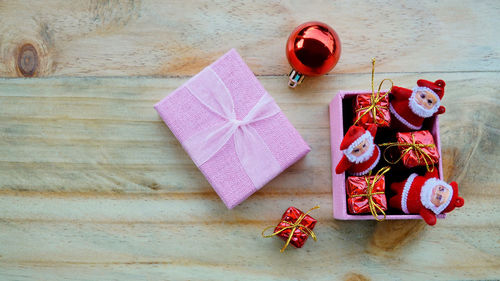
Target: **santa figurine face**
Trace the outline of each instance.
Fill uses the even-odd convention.
[[[360,163],[364,162],[369,159],[373,154],[375,147],[374,140],[370,132],[366,131],[357,141],[351,144],[347,149],[343,150],[344,153],[351,163]]]
[[[437,207],[438,207],[447,202],[450,195],[450,191],[442,185],[436,185],[432,190],[430,201],[431,203]]]
[[[426,87],[416,87],[412,89],[412,94],[409,100],[409,106],[414,113],[419,116],[423,118],[431,117],[435,113],[438,111],[440,104],[440,100],[437,94],[430,89]]]
[[[418,89],[415,94],[415,100],[417,104],[418,104],[422,107],[428,110],[432,109],[436,104],[437,103],[437,99],[434,93],[431,92],[425,89]]]
[[[364,139],[361,143],[354,147],[351,153],[354,156],[358,157],[366,153],[369,149],[371,144],[369,139]]]

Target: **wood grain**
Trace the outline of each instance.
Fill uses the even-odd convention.
[[[498,71],[500,63],[500,45],[492,43],[498,36],[500,6],[498,1],[418,1],[400,2],[375,0],[371,1],[217,1],[206,3],[195,1],[119,1],[7,1],[0,1],[0,76],[12,77],[23,76],[16,62],[23,44],[32,44],[38,52],[38,66],[34,76],[174,76],[194,74],[232,47],[237,48],[257,75],[284,75],[290,71],[284,52],[286,39],[295,26],[309,20],[319,20],[331,24],[341,37],[343,52],[335,73],[369,72],[369,59],[375,56],[379,58],[378,72],[389,72]]]
[[[295,90],[288,90],[284,77],[267,76],[258,78],[313,149],[310,154],[232,211],[228,211],[152,108],[153,104],[184,82],[188,78],[92,78],[0,79],[0,180],[0,275],[10,279],[70,279],[77,274],[84,280],[144,277],[151,279],[213,279],[284,280],[314,278],[320,280],[342,279],[349,280],[410,278],[463,279],[491,279],[500,275],[500,231],[499,184],[498,150],[500,101],[497,90],[490,85],[500,77],[498,72],[464,72],[460,73],[392,73],[376,75],[376,79],[390,77],[401,85],[413,85],[416,78],[443,79],[448,82],[444,103],[448,111],[441,119],[441,126],[445,177],[457,179],[467,204],[434,227],[428,227],[419,222],[345,222],[332,219],[328,109],[327,105],[339,89],[363,89],[369,86],[369,74],[332,75],[315,79]],[[317,228],[318,242],[309,241],[303,249],[279,253],[281,240],[260,238],[260,231],[277,220],[290,204],[305,209],[316,204],[323,206],[314,215],[320,222]]]
[[[225,280],[470,280],[497,279],[500,275],[500,146],[500,97],[497,85],[500,78],[499,1],[432,1],[400,2],[388,1],[161,1],[116,0],[64,1],[22,1],[0,0],[0,78],[0,124],[0,280]],[[431,228],[419,221],[339,221],[332,219],[332,207],[328,104],[339,90],[367,89],[370,85],[370,58],[377,57],[376,82],[389,76],[400,86],[412,87],[418,78],[447,81],[444,103],[448,111],[440,119],[441,138],[445,179],[456,180],[467,204]],[[237,207],[229,212],[154,110],[153,105],[231,47],[235,47],[313,150],[309,154]],[[295,26],[310,19],[330,23],[340,35],[344,49],[338,65],[330,75],[308,79],[296,90],[287,89],[285,75],[290,70],[283,51],[287,36]],[[275,224],[287,207],[309,208],[317,204],[322,206],[312,215],[320,221],[315,229],[319,242],[308,241],[302,250],[290,249],[280,255],[282,240],[261,238],[261,229]],[[45,78],[11,79],[24,76]]]

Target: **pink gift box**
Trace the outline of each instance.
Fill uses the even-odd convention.
[[[333,99],[329,105],[330,119],[331,148],[332,170],[333,211],[334,219],[345,220],[372,220],[376,219],[371,214],[353,215],[348,213],[346,191],[346,173],[338,174],[335,173],[335,167],[342,157],[343,153],[340,149],[340,145],[345,133],[344,127],[352,124],[351,120],[344,117],[348,113],[343,111],[348,109],[352,110],[352,100],[356,95],[363,94],[372,94],[368,91],[340,91]],[[438,116],[432,118],[428,124],[429,130],[433,136],[440,156],[441,150]],[[423,219],[420,215],[413,214],[408,215],[401,212],[397,214],[391,214],[389,211],[386,217],[387,220],[410,219]],[[442,161],[440,157],[438,164],[439,177],[443,180]],[[436,218],[444,218],[446,214],[440,214]],[[390,188],[386,185],[386,192]]]
[[[288,167],[306,155],[311,149],[285,116],[236,51],[232,49],[220,58],[155,105],[155,109],[229,209],[233,208],[262,187]]]

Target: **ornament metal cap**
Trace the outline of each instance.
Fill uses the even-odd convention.
[[[288,86],[292,88],[294,88],[298,85],[304,80],[305,76],[302,74],[293,69],[292,69],[289,75],[289,81]]]

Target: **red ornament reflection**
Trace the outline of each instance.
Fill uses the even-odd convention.
[[[302,82],[304,75],[309,76],[319,76],[328,73],[337,63],[340,57],[341,51],[341,45],[340,40],[336,32],[329,25],[319,22],[307,22],[297,27],[291,34],[288,39],[286,47],[286,53],[288,61],[293,68],[289,78],[290,80],[289,86],[294,87]]]

